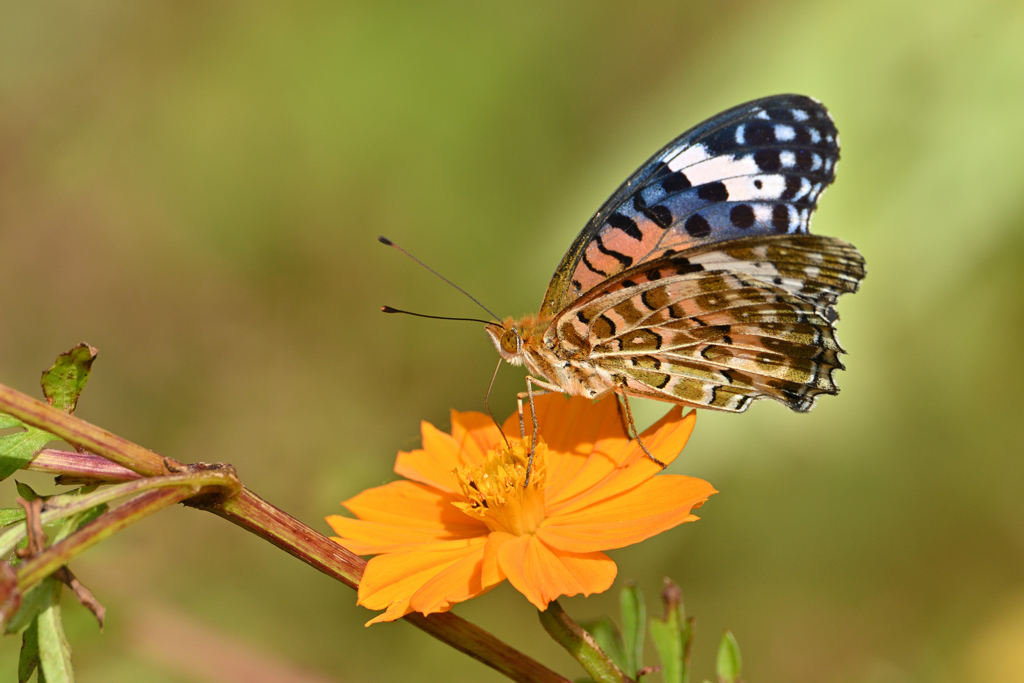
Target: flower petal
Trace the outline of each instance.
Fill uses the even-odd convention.
[[[690,513],[693,508],[701,505],[716,491],[707,481],[682,475],[662,475],[652,478],[624,493],[574,512],[554,515],[545,520],[536,534],[549,545],[564,551],[582,553],[619,548],[639,542],[680,524],[698,518]]]
[[[438,573],[417,590],[411,597],[409,603],[411,609],[426,615],[435,612],[449,611],[453,605],[487,592],[506,579],[503,574],[497,574],[489,570],[484,572],[486,545],[483,552],[467,555]]]
[[[513,586],[522,593],[540,610],[545,610],[550,602],[562,595],[590,594],[604,591],[610,587],[617,573],[615,563],[603,553],[571,553],[549,547],[534,534],[508,538],[497,549],[499,564]]]
[[[442,432],[429,423],[423,421],[421,425],[422,442],[423,448],[409,452],[399,452],[394,470],[398,474],[414,481],[418,481],[448,492],[455,492],[459,490],[458,483],[453,473],[454,469],[462,464],[458,442],[450,435]]]
[[[503,444],[501,432],[489,416],[478,412],[460,412],[451,410],[452,437],[462,448],[460,461],[464,464],[482,465],[486,460],[487,452]]]
[[[486,536],[487,528],[467,529],[460,532],[442,528],[431,529],[404,527],[358,520],[333,514],[325,519],[339,536],[332,539],[353,553],[360,555],[368,555],[406,550],[432,543],[466,539]]]
[[[613,497],[636,486],[662,471],[661,467],[649,459],[635,440],[624,447],[623,451],[613,456],[620,460],[620,466],[608,474],[605,478],[560,504],[553,502],[549,508],[549,515],[568,513],[594,504],[602,500]],[[657,422],[641,434],[641,439],[650,452],[667,464],[671,463],[683,449],[695,425],[696,411],[690,411],[685,417],[681,415],[681,407],[676,406]],[[577,489],[574,483],[572,490]]]
[[[463,530],[484,528],[482,522],[467,515],[454,506],[453,502],[462,500],[462,496],[457,496],[420,483],[405,481],[398,481],[366,490],[341,504],[361,520],[411,528]]]
[[[537,413],[540,435],[551,451],[559,454],[558,458],[549,459],[547,473],[547,497],[558,499],[561,491],[594,456],[607,460],[608,444],[614,442],[613,451],[627,440],[618,411],[617,400],[613,395],[596,402],[577,396],[566,396],[559,394],[548,394],[534,397],[534,403]],[[505,422],[503,430],[511,438],[519,439],[519,417],[517,412]],[[526,432],[532,435],[532,421],[527,407],[525,411]],[[614,468],[614,462],[607,461],[607,469]]]
[[[483,551],[487,541],[486,536],[464,541],[454,541],[438,544],[430,551],[419,550],[389,553],[372,558],[367,564],[358,588],[358,603],[370,609],[387,609],[386,615],[378,615],[371,623],[396,619],[411,611],[410,598],[421,588],[439,573],[467,558],[482,559]]]

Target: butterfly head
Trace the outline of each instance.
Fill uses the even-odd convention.
[[[502,358],[513,365],[521,365],[524,361],[523,349],[524,345],[523,338],[515,321],[510,318],[501,323],[488,323],[485,329]]]

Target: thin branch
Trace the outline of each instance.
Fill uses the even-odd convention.
[[[568,616],[558,602],[555,600],[550,602],[546,610],[538,611],[541,623],[547,632],[574,657],[587,672],[591,678],[599,683],[631,683],[631,679],[601,650],[594,637]]]
[[[64,495],[51,497],[44,506],[42,501],[38,501],[43,508],[39,517],[42,525],[47,525],[96,506],[152,489],[181,486],[189,487],[193,495],[219,494],[224,497],[234,495],[242,489],[233,468],[191,469],[181,474],[141,479],[105,488],[83,495]],[[0,534],[0,556],[8,555],[27,534],[26,524],[13,526]]]
[[[355,589],[367,562],[320,533],[268,503],[246,488],[238,496],[212,504],[199,504],[194,506],[210,511],[259,536],[323,573]],[[549,683],[570,683],[567,679],[506,644],[488,632],[450,612],[425,615],[414,613],[404,616],[405,620],[443,642],[496,670],[515,681]]]
[[[160,509],[187,500],[189,505],[212,512],[253,533],[325,574],[356,588],[366,562],[323,535],[243,488],[239,494],[229,498],[197,496],[188,485],[146,492],[97,518],[69,537],[19,566],[18,577],[19,589],[25,591],[62,566],[72,557],[119,530]],[[4,386],[0,384],[0,411],[14,415],[26,423],[53,433],[76,447],[81,447],[145,476],[161,476],[175,473],[185,466]],[[504,643],[486,631],[449,612],[427,616],[411,614],[404,617],[407,621],[456,649],[521,683],[570,683],[566,679]]]
[[[8,387],[0,383],[0,412],[8,413],[28,424],[51,433],[69,443],[86,449],[145,476],[159,476],[169,474],[181,464],[57,409]]]
[[[24,469],[59,475],[61,480],[56,483],[68,484],[72,482],[123,482],[139,479],[141,475],[98,455],[60,449],[42,449]]]
[[[64,540],[50,547],[19,565],[17,569],[19,589],[24,593],[63,566],[80,553],[137,521],[161,509],[177,503],[195,494],[188,485],[146,492],[95,519]]]

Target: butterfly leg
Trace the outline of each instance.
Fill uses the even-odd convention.
[[[517,394],[517,400],[521,437],[525,442],[525,422],[523,408],[523,397],[528,398],[533,428],[526,476],[523,487],[528,486],[532,472],[532,467],[539,431],[539,427],[534,405],[534,384],[541,390],[538,394],[542,395],[548,393],[561,393],[561,389],[556,386],[542,381],[528,375],[526,379],[527,391]]]
[[[627,420],[632,430],[632,434],[639,445],[648,458],[662,468],[666,468],[667,464],[655,457],[647,448],[642,441],[638,430],[633,419],[627,395],[622,392],[620,395],[622,400],[620,405],[624,406]]]

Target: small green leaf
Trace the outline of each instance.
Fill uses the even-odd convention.
[[[0,413],[0,429],[4,429],[25,426],[22,421],[6,413]]]
[[[26,427],[26,430],[0,437],[0,480],[5,479],[32,460],[36,453],[44,447],[48,442],[57,440],[55,436],[33,427]]]
[[[21,606],[6,625],[6,634],[16,633],[30,626],[41,611],[50,605],[52,598],[53,589],[52,582],[56,580],[49,576],[22,596]]]
[[[24,520],[26,516],[23,508],[19,507],[15,508],[4,508],[0,509],[0,527],[3,527]]]
[[[37,622],[33,620],[28,628],[23,635],[22,640],[22,644],[18,667],[18,683],[27,683],[36,669],[39,663],[38,636],[38,629]],[[44,679],[42,672],[40,672],[40,680]]]
[[[65,634],[60,604],[60,599],[62,584],[54,580],[50,604],[37,616],[40,670],[45,676],[47,683],[73,683],[74,677],[71,661],[71,649]]]
[[[53,366],[42,374],[41,383],[44,395],[49,404],[69,414],[74,412],[80,395],[88,379],[92,365],[98,353],[96,349],[83,342],[68,351],[58,356]]]
[[[623,628],[624,646],[626,657],[625,673],[634,679],[638,670],[643,664],[643,650],[646,620],[646,609],[642,593],[636,584],[630,581],[625,586],[620,594],[620,606]]]
[[[741,659],[738,644],[731,631],[726,630],[722,637],[718,651],[716,669],[720,683],[738,683],[741,673]]]
[[[42,498],[27,484],[16,480],[15,483],[17,492],[20,497],[29,502]]]
[[[600,648],[620,669],[624,668],[624,664],[626,659],[620,634],[616,626],[609,617],[605,616],[596,620],[580,623],[581,627],[592,635]]]

